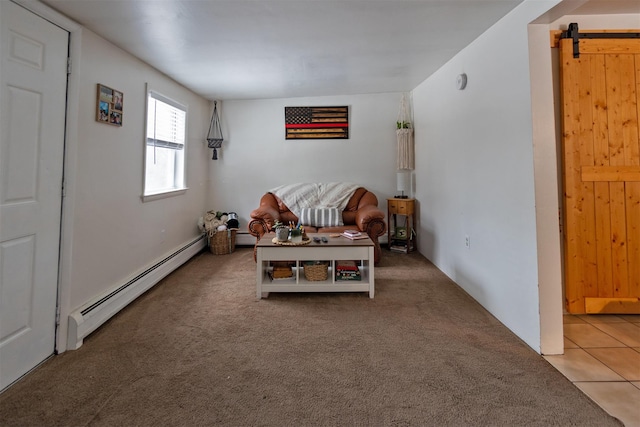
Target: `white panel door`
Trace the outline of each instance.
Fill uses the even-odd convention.
[[[69,33],[9,1],[0,0],[0,273],[0,391],[54,353],[61,208],[61,201],[67,77],[66,72]]]

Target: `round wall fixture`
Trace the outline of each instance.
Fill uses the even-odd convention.
[[[467,75],[464,73],[458,75],[456,81],[456,85],[458,90],[464,90],[467,84]]]

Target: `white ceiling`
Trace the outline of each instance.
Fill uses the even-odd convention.
[[[208,99],[252,99],[410,91],[482,33],[519,4],[523,0],[43,0],[43,2]]]

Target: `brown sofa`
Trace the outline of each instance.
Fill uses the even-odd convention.
[[[378,207],[377,197],[371,192],[362,187],[358,187],[350,198],[342,214],[344,225],[318,228],[305,225],[305,231],[311,233],[317,232],[326,233],[339,233],[347,229],[357,228],[359,231],[367,233],[375,245],[374,252],[376,264],[381,259],[381,250],[378,238],[386,233],[385,215]],[[248,232],[259,240],[265,234],[271,231],[275,221],[277,220],[285,224],[292,222],[298,225],[298,217],[283,204],[282,200],[269,191],[261,198],[259,207],[251,212],[251,219],[248,225]]]

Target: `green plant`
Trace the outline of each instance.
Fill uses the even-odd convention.
[[[273,223],[272,229],[275,230],[282,228],[288,228],[285,225],[278,220],[275,220],[274,225]]]
[[[397,129],[401,129],[403,128],[405,129],[410,128],[411,123],[408,121],[401,121],[403,122],[398,121],[397,124]]]

